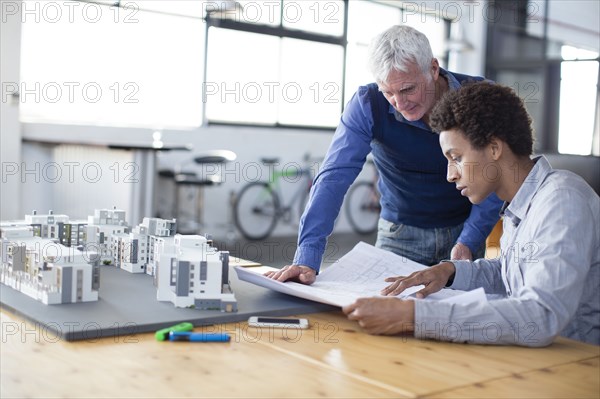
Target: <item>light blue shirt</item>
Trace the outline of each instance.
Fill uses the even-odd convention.
[[[448,304],[432,301],[417,301],[415,305],[415,336],[450,341],[489,344],[514,344],[528,346],[547,346],[559,335],[600,346],[600,198],[584,180],[571,172],[552,169],[545,157],[538,157],[533,168],[511,203],[503,207],[503,234],[501,240],[501,257],[491,260],[453,261],[457,271],[451,288],[465,290],[483,287],[487,294],[496,294],[500,299],[466,305]]]

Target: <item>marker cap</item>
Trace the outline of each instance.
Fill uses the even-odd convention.
[[[194,327],[191,323],[187,322],[183,322],[174,326],[159,330],[155,332],[155,337],[157,341],[164,341],[169,339],[169,333],[173,331],[181,332],[192,331]]]

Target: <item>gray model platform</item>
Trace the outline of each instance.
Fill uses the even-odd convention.
[[[67,341],[80,340],[93,340],[104,337],[150,332],[186,321],[198,326],[243,321],[254,315],[285,316],[335,310],[339,308],[279,293],[239,280],[232,268],[229,274],[232,288],[238,302],[238,312],[226,313],[217,311],[177,308],[170,302],[160,302],[156,300],[156,289],[153,284],[153,277],[143,274],[131,274],[111,266],[101,266],[100,299],[96,302],[54,305],[45,305],[5,285],[0,285],[0,300],[1,306],[32,321],[38,326]]]

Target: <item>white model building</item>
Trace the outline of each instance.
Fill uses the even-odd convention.
[[[68,247],[59,243],[57,239],[49,239],[34,236],[34,227],[25,228],[21,226],[2,226],[0,230],[1,251],[0,282],[46,304],[55,304],[94,301],[98,301],[99,277],[99,256],[95,253],[85,253],[73,247]]]
[[[111,240],[115,244],[112,246],[113,264],[115,266],[131,273],[144,273],[146,265],[147,237],[145,234],[140,234],[136,227],[133,232],[124,234],[118,234],[113,236]]]
[[[146,273],[150,275],[154,276],[156,270],[155,263],[155,246],[160,245],[163,249],[164,247],[163,241],[167,240],[172,245],[177,227],[176,219],[169,220],[156,218],[144,218],[142,223],[147,229],[149,236],[147,250],[147,262]]]
[[[34,228],[34,236],[45,238],[50,238],[51,234],[50,230],[50,226],[56,226],[56,224],[61,223],[63,224],[69,222],[69,217],[66,215],[55,215],[52,210],[49,210],[48,214],[37,214],[37,211],[33,210],[31,214],[26,214],[24,222]],[[51,232],[54,234],[56,234],[56,231]]]
[[[132,273],[146,273],[152,275],[154,274],[154,262],[153,249],[158,238],[172,237],[175,233],[176,227],[176,223],[175,219],[169,220],[154,218],[144,218],[142,223],[134,228],[131,233],[115,235],[113,239],[116,243],[113,253],[115,266]]]
[[[172,236],[152,236],[150,240],[149,250],[148,261],[146,269],[146,273],[154,277],[154,285],[157,286],[157,273],[156,273],[160,259],[161,254],[174,252],[174,244],[175,242],[173,234]]]
[[[158,259],[155,263],[156,267],[157,299],[161,301],[170,301],[177,307],[194,307],[198,309],[217,310],[228,312],[237,311],[237,302],[230,286],[229,279],[229,251],[219,251],[210,245],[205,237],[198,235],[182,235],[178,234],[174,236],[172,247],[165,239],[160,244],[165,253],[158,249],[154,252]]]
[[[84,245],[85,237],[85,230],[87,222],[83,220],[77,221],[71,221],[67,215],[55,215],[51,209],[47,214],[38,214],[35,210],[30,214],[25,216],[24,223],[33,227],[34,236],[58,240],[61,244],[68,247],[75,246],[80,246]]]
[[[111,209],[95,209],[94,215],[88,216],[88,222],[85,228],[85,242],[86,250],[96,252],[100,254],[102,263],[107,264],[112,264],[118,247],[118,240],[117,236],[129,232],[129,227],[126,221],[126,214],[124,210]]]

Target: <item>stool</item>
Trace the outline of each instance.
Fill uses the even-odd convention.
[[[158,170],[159,185],[161,189],[159,193],[159,199],[156,206],[157,210],[156,217],[164,219],[172,219],[177,217],[177,200],[176,198],[178,189],[175,181],[175,177],[177,174],[181,175],[196,176],[196,173],[192,171],[184,171],[176,172],[170,169]],[[170,206],[170,210],[165,204],[165,201]],[[161,198],[164,201],[160,201]]]
[[[187,172],[177,173],[174,174],[174,181],[176,186],[175,193],[175,216],[178,221],[178,232],[191,233],[200,233],[200,229],[203,227],[204,187],[221,185],[223,183],[221,177],[213,174],[207,176],[204,170],[199,175],[195,173],[191,174]],[[181,221],[180,208],[180,187],[192,187],[195,193],[195,220],[188,232]],[[212,165],[222,165],[228,162],[234,161],[237,157],[234,152],[227,150],[212,150],[202,154],[198,154],[193,158],[193,162],[197,165],[203,166]]]

